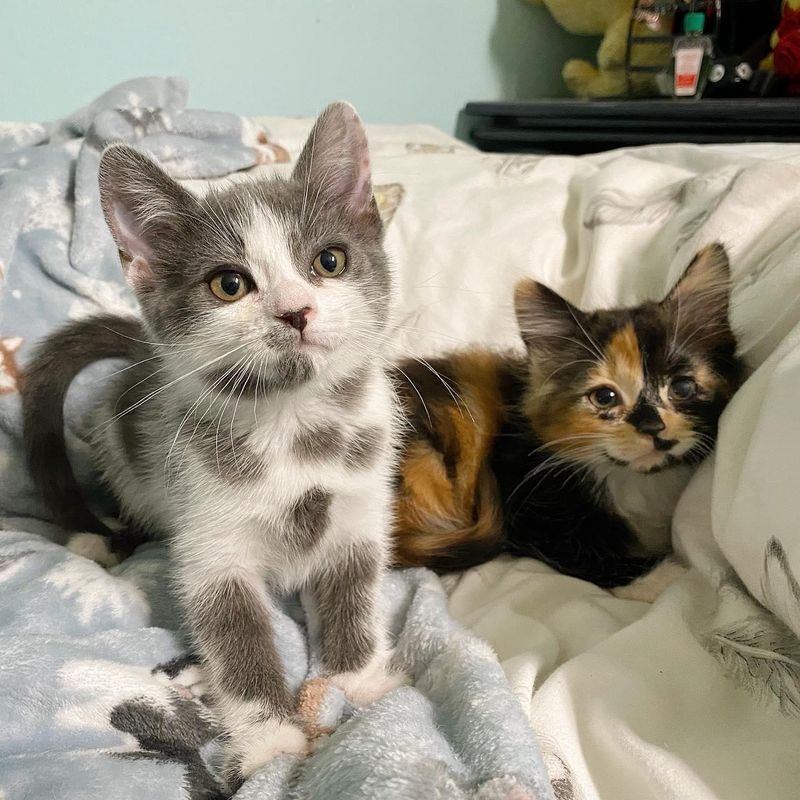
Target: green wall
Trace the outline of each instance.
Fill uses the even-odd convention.
[[[115,82],[139,75],[182,75],[190,79],[191,105],[250,114],[313,115],[331,99],[349,99],[370,122],[428,122],[452,132],[459,108],[469,100],[563,95],[560,66],[568,55],[590,51],[596,43],[575,38],[560,30],[544,8],[529,6],[517,0],[208,0],[0,0],[0,28],[4,32],[0,56],[0,119],[28,121],[56,118],[84,103]]]

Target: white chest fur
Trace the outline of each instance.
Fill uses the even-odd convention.
[[[190,448],[191,457],[176,477],[172,516],[175,520],[173,544],[183,563],[207,574],[227,570],[246,555],[245,561],[271,578],[273,584],[288,587],[301,583],[309,570],[316,569],[331,550],[368,540],[383,550],[389,530],[390,489],[394,455],[394,416],[391,390],[385,376],[378,370],[367,381],[356,407],[344,405],[319,386],[307,386],[307,390],[273,397],[256,408],[242,402],[234,419],[224,426],[213,448]],[[311,515],[311,508],[302,508],[315,498],[324,500],[324,530],[314,544],[299,550],[291,519]],[[222,471],[213,451],[218,444],[224,450]],[[251,471],[240,467],[252,464]]]
[[[651,474],[637,473],[625,467],[613,466],[605,476],[605,484],[613,510],[627,521],[636,533],[640,543],[646,553],[660,553],[669,548],[671,520],[676,505],[692,474],[691,467],[674,467],[665,471]]]

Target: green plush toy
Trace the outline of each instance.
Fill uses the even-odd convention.
[[[531,4],[544,5],[559,24],[574,35],[603,36],[597,55],[597,66],[581,59],[569,59],[563,67],[562,76],[570,92],[579,97],[608,97],[626,94],[628,89],[624,66],[628,31],[633,5],[632,0],[526,0]],[[669,59],[669,47],[665,45],[641,44],[636,47],[633,62],[639,65],[662,65]],[[653,75],[634,73],[630,88],[637,94],[652,94],[656,90]],[[643,37],[655,36],[663,33],[661,21],[657,19],[636,21],[633,34]]]

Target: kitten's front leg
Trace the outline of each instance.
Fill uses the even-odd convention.
[[[385,566],[383,550],[374,542],[359,542],[350,544],[334,554],[323,571],[310,582],[306,596],[310,625],[319,643],[323,673],[331,677],[331,682],[342,690],[355,705],[366,705],[378,699],[390,690],[408,682],[407,676],[390,667],[391,654],[380,595],[380,586]]]
[[[225,772],[231,782],[246,778],[277,755],[284,753],[303,754],[308,751],[306,737],[300,728],[291,721],[295,704],[285,681],[281,661],[275,646],[269,613],[271,601],[259,576],[239,568],[198,581],[190,575],[183,575],[184,598],[190,624],[198,652],[203,658],[209,686],[225,732],[229,737]]]

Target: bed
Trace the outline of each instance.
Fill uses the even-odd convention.
[[[445,660],[424,668],[419,690],[433,710],[428,729],[410,714],[395,730],[433,731],[418,781],[381,782],[346,745],[319,753],[324,779],[287,762],[241,787],[240,797],[443,797],[674,800],[795,799],[800,789],[800,535],[797,524],[800,360],[800,145],[695,146],[661,145],[576,158],[482,154],[432,127],[369,125],[375,187],[400,288],[394,354],[425,356],[476,343],[519,350],[511,304],[513,285],[524,276],[537,277],[583,308],[663,297],[701,245],[720,240],[730,251],[733,278],[732,319],[750,375],[724,415],[716,454],[699,469],[680,502],[673,524],[674,549],[691,568],[653,604],[623,599],[529,559],[504,557],[441,581],[423,570],[391,577],[404,615],[401,637],[408,648],[434,642]],[[0,125],[0,275],[4,275],[0,360],[0,512],[0,714],[7,717],[0,738],[0,797],[220,797],[206,758],[215,736],[213,717],[195,689],[203,677],[175,643],[163,554],[152,544],[109,573],[64,553],[64,532],[49,524],[19,461],[18,387],[29,343],[60,320],[102,310],[133,312],[132,301],[117,279],[80,267],[91,260],[85,207],[65,202],[60,184],[44,181],[25,210],[1,201],[21,170],[21,150],[62,135],[69,186],[89,186],[91,175],[82,173],[80,122],[103,111],[97,104],[59,127]],[[236,122],[232,143],[205,138],[217,161],[202,177],[184,169],[187,184],[201,191],[205,180],[289,168],[310,129],[311,120],[270,117]],[[163,82],[147,104],[129,86],[112,98],[141,127],[151,123],[149,107],[165,103],[180,84]],[[68,433],[76,464],[86,463],[82,409],[73,401]],[[159,713],[176,715],[176,697],[184,697],[180,724],[192,734],[171,742]],[[468,697],[454,695],[458,663],[478,690]],[[128,725],[146,700],[150,738]],[[25,271],[46,273],[49,287],[34,304],[30,294],[41,291]],[[473,715],[455,721],[439,712],[453,702]],[[385,725],[396,725],[400,708],[383,709]],[[391,741],[369,758],[392,760]],[[50,703],[71,681],[71,701]],[[96,377],[79,379],[87,396]],[[34,230],[53,234],[25,242]],[[396,775],[410,772],[403,760]]]

